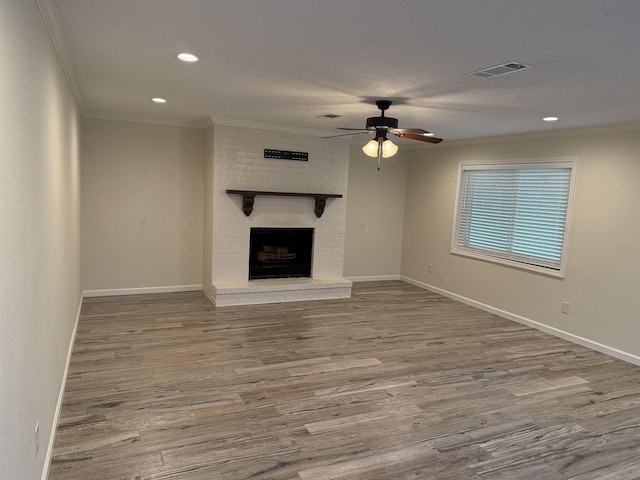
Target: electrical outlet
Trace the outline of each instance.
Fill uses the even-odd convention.
[[[561,313],[569,315],[570,303],[566,301],[563,301],[561,305]]]
[[[143,217],[140,217],[138,220],[138,224],[139,228],[146,228],[147,226],[147,219]]]
[[[40,443],[39,434],[40,433],[39,428],[39,423],[36,423],[34,434],[35,450],[34,448],[35,454],[36,458],[37,457],[39,450]]]

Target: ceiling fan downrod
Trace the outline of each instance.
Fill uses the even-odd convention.
[[[392,102],[393,101],[387,100],[378,100],[376,101],[376,105],[381,111],[381,116],[384,117],[384,112],[391,106]]]

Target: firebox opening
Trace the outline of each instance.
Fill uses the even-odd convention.
[[[249,280],[273,278],[311,277],[313,234],[313,228],[250,228]]]

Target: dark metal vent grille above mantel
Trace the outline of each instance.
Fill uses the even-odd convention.
[[[342,198],[341,194],[306,193],[290,192],[252,191],[254,190],[239,190],[227,189],[226,194],[234,194],[241,195],[243,199],[242,209],[245,215],[248,216],[252,213],[254,202],[256,196],[281,196],[304,197],[315,198],[315,203],[314,212],[318,218],[323,215],[327,199],[332,198]]]

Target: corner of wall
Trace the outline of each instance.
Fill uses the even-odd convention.
[[[205,156],[204,167],[204,176],[203,243],[202,290],[206,297],[215,305],[215,296],[212,282],[213,276],[212,266],[213,262],[213,201],[214,170],[213,166],[214,156],[214,126],[210,125],[205,128],[203,135],[204,139],[204,152]]]

